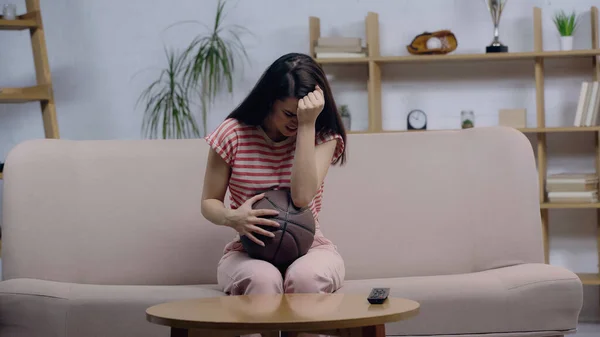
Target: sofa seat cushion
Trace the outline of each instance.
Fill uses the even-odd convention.
[[[169,336],[169,328],[146,322],[145,310],[150,306],[169,301],[220,296],[226,295],[213,285],[149,286],[107,285],[96,285],[65,283],[29,279],[14,279],[0,282],[0,336],[15,336],[109,336],[113,337],[152,336]]]
[[[343,293],[368,293],[372,287],[391,287],[390,296],[412,299],[421,304],[420,313],[412,319],[388,325],[386,332],[391,335],[413,336],[420,335],[463,335],[484,333],[510,336],[514,333],[531,332],[531,336],[542,335],[559,335],[576,329],[578,316],[582,305],[582,286],[577,276],[566,269],[544,264],[523,264],[468,274],[419,277],[374,279],[346,281],[345,285],[339,291]],[[542,332],[554,332],[549,334]]]

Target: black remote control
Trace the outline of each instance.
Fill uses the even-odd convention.
[[[368,299],[369,303],[374,304],[382,304],[388,297],[390,292],[390,288],[373,288],[370,293],[368,297]]]

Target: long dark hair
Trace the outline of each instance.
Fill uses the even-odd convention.
[[[293,97],[299,99],[314,91],[317,84],[323,91],[325,102],[324,108],[317,118],[315,128],[316,133],[329,131],[340,135],[346,145],[346,133],[326,76],[320,65],[307,55],[299,53],[290,53],[280,57],[268,67],[247,97],[229,114],[228,118],[234,118],[247,125],[261,125],[271,112],[275,101]],[[335,165],[339,160],[344,165],[346,158],[345,145],[344,152],[334,163]]]

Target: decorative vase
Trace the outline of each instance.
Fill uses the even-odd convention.
[[[342,121],[343,124],[346,131],[350,131],[351,129],[351,116],[347,105],[342,105],[340,108],[340,114]]]
[[[560,42],[561,50],[566,51],[572,50],[573,48],[573,36],[561,36],[560,38]]]
[[[473,128],[475,124],[475,119],[474,112],[471,110],[464,110],[462,111],[461,112],[461,127],[462,129]]]
[[[342,116],[342,120],[345,130],[350,131],[351,129],[351,117],[349,116]]]
[[[15,20],[16,18],[16,5],[14,4],[7,4],[3,5],[2,19],[7,20]]]

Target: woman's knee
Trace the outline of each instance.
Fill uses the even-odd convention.
[[[289,293],[332,293],[341,287],[345,275],[344,262],[336,251],[332,251],[327,249],[313,249],[306,255],[297,260],[287,269],[284,280],[284,292]]]
[[[287,270],[284,281],[284,292],[289,293],[329,293],[333,292],[333,282],[330,277],[313,269],[307,264],[299,264]]]
[[[286,274],[284,285],[284,293],[316,293],[320,292],[317,285],[317,282],[313,281],[312,275],[304,274],[296,270],[294,270]]]
[[[218,268],[218,275],[219,283],[225,292],[233,295],[256,294],[260,294],[283,293],[283,279],[280,271],[268,262],[251,259],[247,255],[239,253],[240,254],[233,254],[224,258]]]
[[[262,268],[257,268],[253,270],[236,282],[235,286],[236,290],[236,293],[245,295],[250,294],[279,294],[283,293],[283,279],[280,272],[276,268],[269,266]]]
[[[283,279],[281,273],[275,268],[262,268],[260,269],[256,269],[247,277],[244,294],[268,294],[283,293]]]

